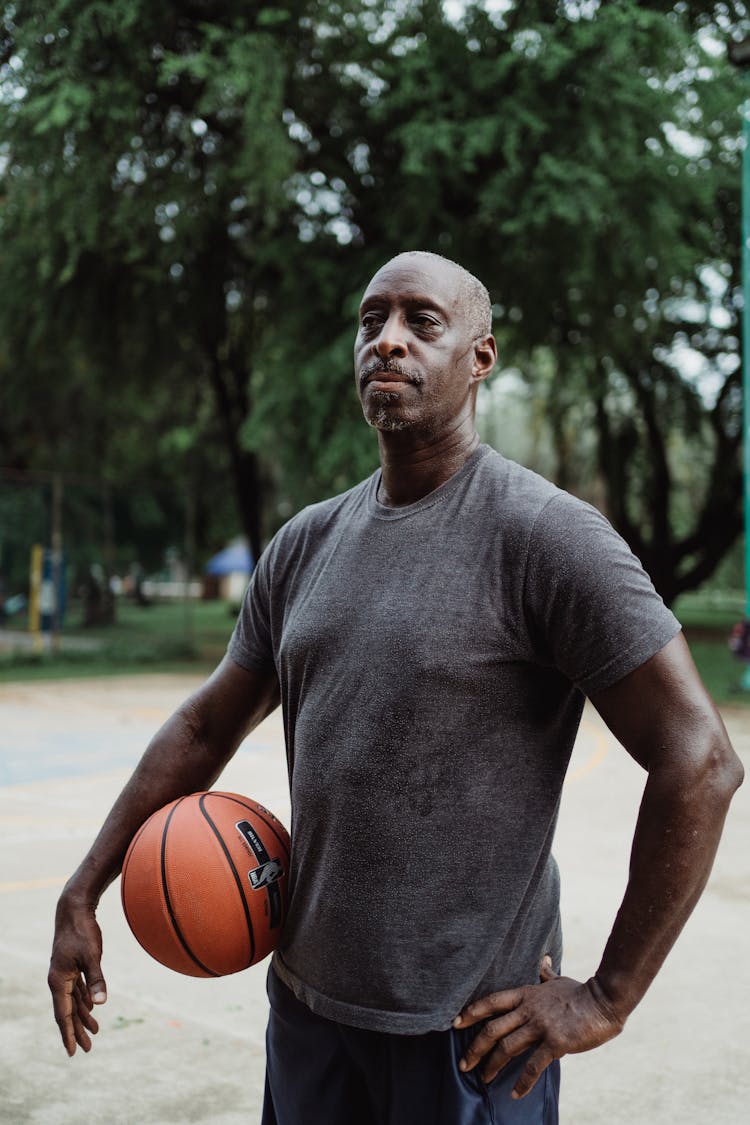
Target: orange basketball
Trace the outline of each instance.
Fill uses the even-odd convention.
[[[122,869],[121,895],[125,916],[136,939],[151,956],[172,970],[193,976],[221,976],[238,972],[265,958],[276,946],[285,914],[291,840],[283,826],[271,812],[250,798],[231,793],[208,791],[180,798],[154,813],[142,826],[129,846]]]

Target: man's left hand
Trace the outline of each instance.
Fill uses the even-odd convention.
[[[497,992],[469,1004],[454,1021],[454,1027],[465,1028],[484,1020],[488,1021],[470,1045],[459,1065],[462,1071],[470,1071],[482,1061],[481,1077],[489,1083],[511,1059],[535,1047],[513,1089],[513,1097],[519,1098],[529,1093],[544,1070],[553,1060],[569,1053],[579,1053],[601,1045],[619,1034],[625,1022],[611,1008],[595,978],[583,983],[554,973],[546,957],[540,972],[541,983]]]

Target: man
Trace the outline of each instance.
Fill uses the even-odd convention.
[[[264,1125],[474,1125],[557,1121],[558,1058],[592,1048],[617,1035],[669,951],[707,879],[731,795],[743,776],[720,719],[701,685],[678,625],[625,545],[597,512],[480,444],[474,426],[475,393],[497,360],[487,291],[461,267],[429,253],[400,254],[377,273],[364,293],[355,348],[355,375],[365,417],[378,433],[381,470],[347,493],[304,510],[279,532],[259,561],[225,659],[204,686],[158,732],[59,903],[50,977],[56,1017],[70,1055],[98,1029],[91,1008],[106,999],[95,907],[140,823],[166,801],[212,784],[244,736],[280,702],[283,709],[292,800],[293,853],[288,920],[269,975],[270,1011]],[[628,885],[598,970],[584,983],[558,976],[561,953],[557,872],[550,850],[562,783],[586,693],[648,777],[635,833]]]

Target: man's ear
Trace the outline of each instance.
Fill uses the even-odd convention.
[[[478,383],[486,379],[491,373],[497,361],[497,346],[494,336],[490,334],[475,340],[473,344],[473,351],[472,374],[474,382]]]

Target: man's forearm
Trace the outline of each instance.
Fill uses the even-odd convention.
[[[129,844],[141,824],[155,811],[180,796],[209,788],[215,781],[245,735],[267,716],[279,702],[278,683],[274,674],[241,669],[226,656],[211,678],[173,714],[154,736],[130,779],[115,803],[89,852],[66,886],[62,897],[95,905],[104,890],[118,875]]]
[[[533,1051],[514,1089],[516,1097],[527,1094],[551,1059],[591,1049],[616,1036],[648,987],[681,930],[703,888],[711,868],[730,798],[742,779],[742,767],[728,743],[719,736],[715,754],[689,756],[690,767],[683,758],[678,779],[672,769],[656,767],[651,771],[642,802],[633,845],[629,883],[597,973],[586,983],[556,976],[542,965],[542,986],[526,986],[495,993],[467,1005],[454,1024],[463,1028],[484,1020],[485,1025],[466,1051],[459,1067],[468,1071],[481,1062],[483,1079],[490,1082],[509,1059],[528,1049]]]
[[[486,1021],[460,1062],[461,1069],[469,1070],[481,1063],[484,1080],[489,1082],[510,1059],[529,1049],[531,1054],[514,1089],[516,1097],[527,1095],[552,1059],[594,1048],[616,1036],[647,989],[687,919],[706,882],[714,858],[730,798],[743,779],[743,768],[732,748],[720,718],[702,686],[683,637],[678,635],[650,660],[592,700],[614,736],[649,773],[634,837],[628,885],[597,973],[585,983],[556,976],[542,965],[541,984],[503,990],[471,1003],[457,1017],[456,1026],[465,1027]]]
[[[188,705],[184,705],[164,724],[151,741],[134,772],[113,806],[89,852],[66,885],[65,895],[95,905],[103,892],[119,874],[128,846],[139,827],[153,812],[180,796],[211,787],[235,747],[229,747],[221,757],[209,751],[199,725],[192,716]]]
[[[48,979],[56,1019],[67,1053],[73,1056],[78,1046],[87,1052],[98,1026],[92,1014],[93,1005],[106,1001],[106,984],[101,970],[102,938],[94,913],[100,896],[120,871],[128,846],[142,823],[155,811],[180,796],[210,787],[247,733],[272,711],[279,701],[279,686],[274,670],[252,670],[241,667],[226,656],[206,683],[173,714],[151,741],[135,771],[112,808],[94,844],[66,886],[58,902],[53,946]]]
[[[594,980],[619,1017],[624,1020],[640,1001],[682,929],[704,887],[712,867],[730,800],[742,779],[742,768],[728,743],[718,740],[716,748],[693,773],[675,778],[674,770],[658,769],[651,772],[646,785],[633,841],[628,886]]]

